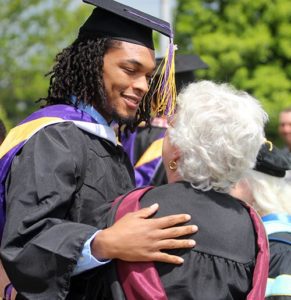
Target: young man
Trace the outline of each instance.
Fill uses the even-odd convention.
[[[1,181],[6,187],[0,191],[6,198],[6,221],[1,246],[1,259],[11,281],[18,293],[17,299],[100,299],[100,289],[102,297],[106,297],[108,282],[102,282],[102,272],[107,271],[101,265],[115,258],[131,261],[159,261],[177,264],[182,262],[181,258],[163,253],[163,249],[193,247],[195,241],[174,238],[195,232],[195,226],[172,227],[188,221],[190,216],[184,214],[151,220],[147,218],[158,210],[156,205],[127,215],[111,227],[98,232],[107,225],[102,220],[111,205],[112,200],[134,187],[133,171],[127,156],[118,144],[113,130],[110,126],[113,122],[137,124],[142,120],[150,121],[150,99],[147,95],[150,79],[155,68],[152,34],[153,29],[170,36],[169,24],[111,0],[86,1],[97,6],[79,31],[79,36],[73,44],[57,55],[55,65],[51,73],[49,92],[45,99],[46,107],[34,113],[11,131],[0,150]]]

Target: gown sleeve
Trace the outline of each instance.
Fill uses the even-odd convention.
[[[81,175],[86,165],[86,150],[81,131],[72,123],[68,122],[47,127],[41,130],[30,139],[14,159],[6,183],[6,211],[7,217],[1,247],[1,258],[4,266],[13,285],[19,293],[20,300],[22,295],[28,299],[65,299],[68,292],[71,276],[86,240],[96,232],[96,227],[78,223],[68,220],[68,212],[74,200],[74,196],[77,191]]]

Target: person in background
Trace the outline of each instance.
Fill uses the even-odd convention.
[[[123,146],[129,157],[134,168],[136,184],[136,187],[150,185],[158,186],[167,183],[166,173],[162,163],[162,159],[161,156],[163,139],[168,126],[166,117],[160,116],[152,119],[150,127],[145,127],[143,123],[132,133],[123,134],[121,141]],[[189,82],[194,82],[194,70],[203,69],[209,67],[201,59],[198,55],[188,55],[178,54],[175,58],[175,75],[176,89],[178,94]],[[162,59],[157,59],[157,65],[160,65]],[[158,71],[157,76],[158,78],[159,73]]]
[[[5,295],[4,290],[5,288],[10,282],[9,278],[8,278],[6,273],[3,268],[1,261],[0,262],[0,300],[2,300],[3,299]],[[6,129],[3,121],[0,118],[0,145],[2,144],[6,136]],[[12,296],[11,294],[11,299],[15,299],[15,294],[13,294]]]
[[[291,170],[291,165],[285,153],[275,147],[270,141],[263,144],[257,157],[257,161],[254,169],[248,171],[231,192],[232,195],[252,205],[257,211],[261,217],[268,235],[270,250],[270,265],[268,282],[266,292],[266,299],[271,300],[284,300],[291,299],[291,203],[290,199],[291,191],[291,186],[284,179],[287,170]]]
[[[285,152],[291,162],[291,107],[286,108],[280,112],[279,117],[279,124],[278,131],[280,136],[284,142],[285,146],[283,149],[284,153]],[[291,171],[287,171],[285,179],[291,184]]]
[[[1,261],[0,262],[0,298],[1,300],[4,296],[4,290],[7,285],[10,281],[7,276],[3,268]],[[6,129],[4,124],[2,120],[0,118],[0,145],[2,144],[6,136]]]
[[[288,107],[281,111],[279,115],[279,125],[278,130],[279,134],[283,141],[284,141],[285,145],[284,151],[290,155],[291,151],[291,107]]]
[[[102,299],[103,293],[95,288],[98,282],[103,284],[103,270],[101,266],[116,258],[132,261],[149,261],[153,260],[179,264],[183,262],[180,257],[164,253],[163,248],[193,248],[194,240],[176,238],[192,233],[197,229],[193,226],[172,226],[186,222],[191,217],[186,213],[153,220],[147,218],[158,210],[157,204],[126,216],[113,226],[103,229],[102,219],[116,197],[127,192],[134,187],[133,171],[127,155],[119,145],[111,125],[116,122],[120,124],[139,123],[141,119],[149,123],[151,97],[148,93],[152,75],[155,69],[154,49],[152,31],[155,30],[172,38],[172,31],[168,23],[112,0],[85,0],[96,7],[80,29],[76,40],[56,56],[56,62],[50,74],[50,84],[47,97],[43,99],[45,107],[35,112],[10,131],[0,148],[0,186],[1,230],[6,219],[1,244],[1,260],[11,282],[18,293],[17,299],[37,300],[42,299]],[[167,67],[171,67],[171,50]],[[171,38],[169,50],[174,49]]]
[[[2,120],[0,118],[0,146],[4,140],[6,136],[6,129],[4,124]]]
[[[255,162],[260,147],[264,140],[264,126],[267,120],[267,116],[258,101],[246,93],[237,90],[226,84],[216,84],[207,80],[190,84],[179,94],[177,111],[169,124],[163,143],[162,158],[169,183],[158,187],[148,187],[136,189],[121,199],[117,199],[109,219],[118,220],[126,212],[151,205],[156,198],[160,208],[153,218],[158,218],[173,213],[188,212],[192,217],[191,222],[197,224],[199,229],[195,237],[197,244],[193,249],[174,250],[165,252],[184,257],[184,264],[180,266],[161,263],[150,264],[136,263],[129,263],[117,260],[116,264],[118,277],[125,292],[125,299],[158,299],[181,300],[189,299],[242,300],[263,300],[268,276],[268,247],[267,238],[260,218],[252,208],[244,206],[243,202],[229,195],[229,190]],[[137,204],[131,196],[139,194],[140,200]]]

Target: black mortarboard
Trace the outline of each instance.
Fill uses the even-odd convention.
[[[187,85],[189,83],[194,81],[194,72],[195,70],[208,68],[208,66],[198,55],[184,54],[177,54],[175,57],[175,77],[177,94],[181,90],[183,86]],[[159,65],[162,60],[162,58],[157,58],[157,65]]]
[[[286,171],[291,169],[291,163],[286,153],[285,153],[276,147],[271,143],[271,142],[267,141],[261,146],[259,153],[258,153],[254,170],[273,176],[278,177],[284,177],[286,173]]]
[[[80,29],[79,34],[79,38],[98,37],[108,37],[133,43],[143,45],[149,48],[154,49],[152,34],[152,30],[157,31],[169,37],[172,37],[172,32],[170,24],[167,22],[135,9],[115,1],[111,0],[82,0],[85,2],[96,6],[92,13]]]

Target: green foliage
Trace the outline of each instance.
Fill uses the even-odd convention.
[[[0,23],[0,102],[8,117],[14,125],[21,119],[26,116],[37,107],[40,105],[34,102],[42,97],[46,96],[48,87],[48,79],[44,76],[52,67],[55,55],[64,47],[68,45],[74,40],[77,35],[79,26],[82,24],[92,7],[88,5],[83,5],[81,1],[62,0],[58,1],[49,0],[45,1],[37,0],[1,0]]]
[[[266,129],[268,137],[279,144],[277,135],[278,115],[281,109],[291,104],[291,20],[291,6],[289,0],[235,0],[231,1],[225,0],[177,0],[176,26],[176,41],[182,53],[198,53],[208,65],[210,69],[197,72],[196,76],[200,79],[211,79],[217,81],[230,82],[236,87],[247,91],[260,100],[264,108],[269,113],[270,121]]]
[[[7,131],[10,129],[11,129],[11,124],[7,117],[6,113],[2,106],[0,104],[0,119],[4,124]]]

